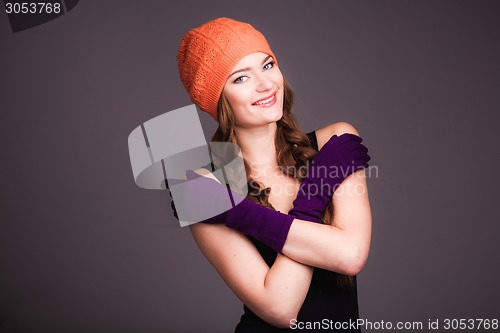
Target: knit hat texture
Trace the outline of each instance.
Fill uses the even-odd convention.
[[[236,64],[246,55],[256,52],[261,52],[271,55],[277,63],[276,58],[264,36],[250,24],[227,18],[217,18],[187,32],[181,41],[177,56],[180,78],[193,102],[217,120],[217,106],[219,98],[229,75]]]

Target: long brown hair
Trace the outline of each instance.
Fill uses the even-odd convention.
[[[302,181],[306,175],[308,163],[316,154],[316,150],[312,148],[308,136],[300,130],[297,120],[292,112],[292,108],[294,99],[294,94],[287,80],[283,78],[283,99],[283,115],[281,119],[277,121],[277,128],[275,136],[275,145],[277,153],[278,165],[283,173],[289,177]],[[230,104],[222,91],[218,104],[218,127],[212,138],[213,142],[229,142],[237,144],[235,132],[235,123],[234,114],[231,109]],[[269,200],[270,188],[251,178],[251,167],[243,157],[246,172],[248,191],[247,198],[264,206],[274,209]],[[321,219],[324,224],[332,224],[334,211],[332,203],[330,201]],[[343,286],[353,286],[353,277],[340,274],[338,274],[337,279],[338,283]]]

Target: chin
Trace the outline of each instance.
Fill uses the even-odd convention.
[[[283,110],[283,106],[281,105],[277,107],[277,110],[274,117],[272,118],[276,118],[276,121],[280,120],[283,116],[284,114]]]
[[[276,122],[280,120],[283,116],[283,111],[280,107],[276,106],[275,107],[267,109],[264,114],[261,115],[264,121],[270,123]]]
[[[280,111],[273,120],[276,122],[283,118],[283,113],[284,115],[283,111]]]

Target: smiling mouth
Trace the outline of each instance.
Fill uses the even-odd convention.
[[[270,96],[253,103],[251,104],[254,106],[258,106],[265,107],[272,106],[276,101],[276,92]]]

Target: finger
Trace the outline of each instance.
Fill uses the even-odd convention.
[[[360,151],[366,153],[368,152],[368,148],[364,145],[358,142],[350,142],[345,144],[344,145],[345,149],[352,152],[355,151]]]
[[[368,163],[364,162],[355,166],[356,171],[361,169],[365,169],[369,167]]]
[[[359,159],[361,160],[357,160],[353,161],[352,162],[350,167],[347,167],[353,172],[360,169],[367,168],[368,168],[369,165],[367,161],[363,160]]]
[[[192,170],[187,170],[186,172],[186,176],[188,180],[196,179],[197,178],[198,178],[202,176]]]
[[[354,160],[360,160],[369,161],[371,158],[369,154],[366,153],[368,152],[362,151],[355,151],[351,153],[351,158]]]

